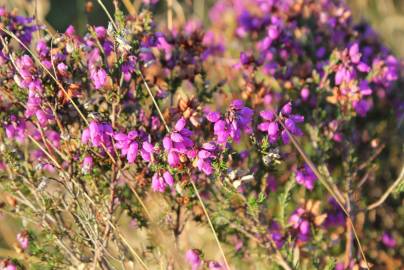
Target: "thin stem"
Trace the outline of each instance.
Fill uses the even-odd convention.
[[[113,19],[111,15],[103,3],[102,0],[99,0],[97,1],[104,11],[108,17],[113,26],[116,32],[117,30],[118,32],[118,28]]]
[[[171,31],[173,27],[173,0],[167,0],[167,25],[169,30]]]
[[[160,109],[151,91],[151,90],[148,85],[142,73],[140,72],[139,72],[143,82],[148,92],[148,93],[152,100],[155,106],[156,110],[157,110],[162,121],[168,133],[170,130],[168,126]]]
[[[130,0],[122,0],[123,3],[128,11],[130,15],[135,16],[137,13],[135,6],[132,4]]]
[[[127,183],[132,192],[141,205],[149,220],[151,219],[151,215],[148,209],[139,195],[136,190],[133,186],[131,182],[130,184],[129,182]]]
[[[58,168],[59,169],[63,168],[61,166],[51,154],[50,156],[50,154],[47,150],[43,148],[41,144],[30,135],[28,135],[29,139],[31,139],[42,151],[43,152],[49,157],[47,158],[50,158]]]
[[[225,268],[230,270],[230,268],[226,258],[224,251],[219,240],[216,232],[206,208],[201,198],[198,190],[194,182],[192,180],[191,182],[192,186],[194,190],[203,209],[205,215],[207,219],[214,236],[215,239],[220,251],[226,266],[227,267]]]
[[[366,210],[370,211],[378,207],[383,204],[388,197],[397,187],[404,179],[404,165],[401,170],[400,174],[398,177],[394,182],[386,191],[378,200],[367,207]]]
[[[346,221],[346,240],[345,257],[345,261],[344,265],[347,269],[351,261],[352,251],[352,246],[353,242],[352,235],[352,227],[348,221],[348,218]],[[346,201],[347,205],[347,209],[349,217],[352,218],[352,207],[351,202],[352,184],[352,180],[351,176],[347,176],[347,192],[346,197],[347,197]]]

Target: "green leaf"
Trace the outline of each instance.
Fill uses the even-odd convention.
[[[289,181],[286,184],[284,192],[280,194],[278,198],[279,204],[278,220],[280,224],[284,227],[286,226],[286,217],[285,215],[286,209],[290,200],[290,194],[291,190],[295,187],[294,174]]]

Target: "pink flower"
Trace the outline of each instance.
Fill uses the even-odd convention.
[[[83,160],[82,167],[82,171],[83,173],[87,173],[91,171],[93,167],[93,158],[90,156],[86,156]]]
[[[172,187],[174,183],[174,179],[171,174],[167,171],[165,171],[162,175],[158,172],[155,173],[152,178],[152,187],[153,191],[158,192],[164,192],[167,186]]]
[[[27,232],[25,231],[18,233],[16,238],[18,242],[20,247],[22,248],[20,249],[26,250],[28,248],[29,244],[29,236]]]
[[[199,269],[202,264],[202,261],[200,257],[200,251],[196,249],[191,249],[186,252],[186,258],[187,262],[191,265],[192,269],[192,270],[196,270]]]
[[[304,166],[304,167],[296,172],[296,182],[301,185],[310,190],[312,190],[317,179],[316,175],[314,173],[311,169],[306,163]]]
[[[106,84],[107,74],[104,69],[100,68],[91,68],[90,71],[90,78],[94,85],[95,89],[100,89]]]
[[[396,241],[392,235],[387,232],[384,232],[383,236],[382,237],[382,242],[386,247],[390,248],[394,248],[396,245]]]

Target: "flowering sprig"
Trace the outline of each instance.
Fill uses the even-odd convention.
[[[260,131],[267,132],[269,141],[272,143],[276,143],[281,136],[284,145],[289,143],[289,136],[287,133],[278,122],[278,118],[279,120],[284,121],[284,125],[290,133],[296,136],[302,136],[304,132],[296,125],[304,121],[304,117],[296,114],[292,114],[292,104],[293,103],[289,102],[283,106],[277,118],[273,111],[265,110],[259,113],[261,117],[264,121],[257,126]]]
[[[234,100],[230,105],[225,115],[221,116],[219,112],[212,112],[207,109],[205,116],[208,121],[214,123],[214,133],[217,137],[218,143],[222,144],[226,143],[230,139],[239,143],[242,133],[250,134],[252,131],[252,121],[253,111],[249,108],[244,106],[244,103],[240,100]]]

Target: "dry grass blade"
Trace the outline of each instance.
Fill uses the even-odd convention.
[[[214,236],[224,261],[226,266],[226,269],[230,270],[232,268],[230,268],[228,263],[223,249],[218,238],[211,220],[206,208],[201,198],[198,190],[194,182],[192,180],[191,182],[192,186],[198,198],[203,209],[204,213],[213,232]]]
[[[398,177],[394,182],[386,191],[380,198],[380,199],[370,205],[366,208],[367,211],[372,210],[383,204],[384,202],[393,191],[394,193],[394,191],[404,179],[404,166],[403,166],[400,173]]]

